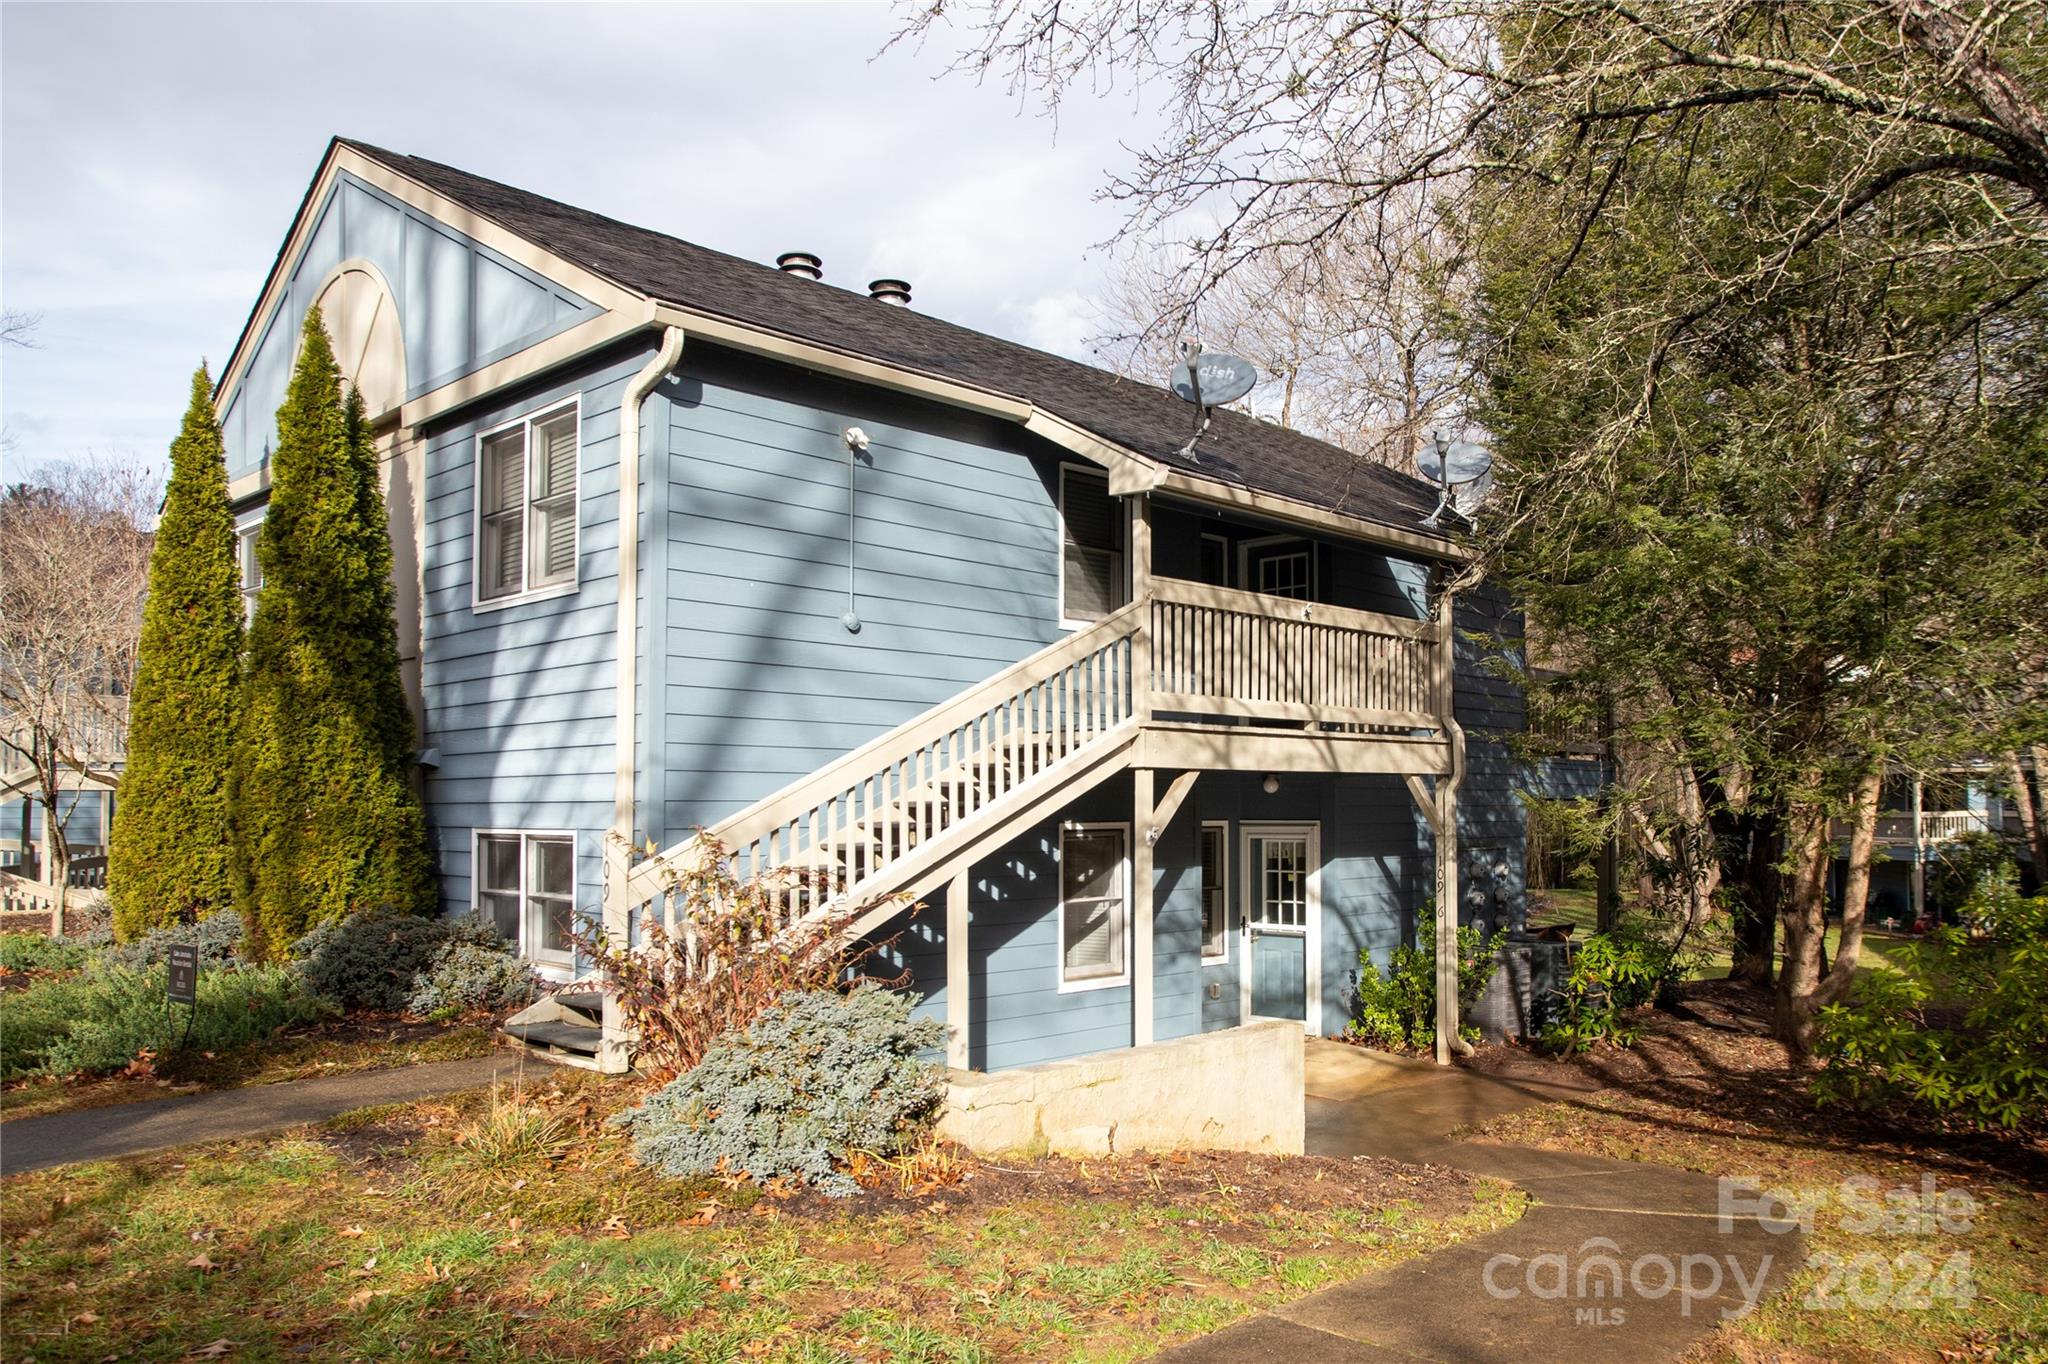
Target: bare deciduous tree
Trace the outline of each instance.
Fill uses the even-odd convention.
[[[18,484],[0,495],[0,753],[5,755],[9,784],[41,808],[45,832],[43,878],[57,889],[57,928],[61,928],[70,852],[63,828],[66,795],[80,779],[115,786],[147,577],[150,537],[145,528],[156,507],[155,479],[139,470],[112,466],[51,468],[34,484]]]

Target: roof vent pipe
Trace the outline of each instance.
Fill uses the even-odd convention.
[[[902,307],[908,307],[911,300],[911,287],[908,282],[898,279],[880,279],[869,282],[869,295],[874,300]]]
[[[776,267],[783,272],[814,280],[822,280],[822,260],[813,253],[796,251],[783,253],[776,258]]]

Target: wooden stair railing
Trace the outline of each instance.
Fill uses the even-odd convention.
[[[790,867],[814,874],[792,879],[784,898],[791,924],[897,890],[970,845],[980,831],[1093,766],[1134,736],[1141,707],[1136,694],[1148,671],[1138,660],[1149,603],[1134,603],[1040,651],[708,829],[742,879]],[[617,935],[635,922],[657,921],[673,933],[681,910],[667,888],[675,865],[704,854],[695,836],[624,872],[621,900],[608,906],[607,930]]]
[[[837,907],[916,888],[1025,812],[1041,812],[1051,794],[1103,779],[1154,716],[1242,717],[1333,732],[1391,734],[1440,733],[1449,698],[1448,650],[1433,623],[1167,579],[1154,579],[1146,595],[707,829],[742,880],[778,870],[796,870],[782,898],[791,925],[836,911]],[[622,938],[636,923],[659,922],[670,933],[684,927],[671,885],[678,867],[704,855],[704,843],[694,837],[630,868],[613,848],[606,874],[623,892],[607,898],[607,932]]]

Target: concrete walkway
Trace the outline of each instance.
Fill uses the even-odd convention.
[[[1514,1360],[1521,1364],[1643,1364],[1674,1359],[1727,1318],[1779,1289],[1804,1257],[1796,1229],[1741,1215],[1722,1217],[1722,1181],[1705,1175],[1584,1155],[1453,1139],[1456,1128],[1572,1094],[1571,1086],[1514,1084],[1312,1040],[1307,1066],[1309,1153],[1333,1156],[1377,1155],[1415,1163],[1430,1161],[1508,1180],[1529,1192],[1535,1205],[1511,1227],[1333,1288],[1159,1356],[1183,1364],[1196,1362],[1356,1364]]]
[[[0,1123],[0,1176],[55,1166],[141,1154],[192,1144],[259,1135],[320,1121],[357,1109],[482,1087],[500,1079],[510,1082],[526,1059],[508,1050],[486,1056],[314,1079],[281,1082],[65,1113]]]

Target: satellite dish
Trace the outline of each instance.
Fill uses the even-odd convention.
[[[1438,483],[1462,484],[1477,481],[1491,471],[1492,454],[1480,445],[1462,440],[1448,443],[1440,450],[1434,445],[1425,448],[1417,457],[1418,469],[1425,478]]]
[[[1170,387],[1178,397],[1205,408],[1233,402],[1249,393],[1259,381],[1258,370],[1248,361],[1231,353],[1203,351],[1185,358],[1175,365],[1170,377]]]
[[[1469,524],[1492,487],[1493,456],[1485,447],[1470,441],[1454,440],[1439,430],[1417,455],[1417,471],[1440,486],[1439,504],[1421,524],[1434,529],[1447,510]]]

